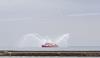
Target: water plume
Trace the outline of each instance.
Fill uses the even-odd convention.
[[[68,45],[69,33],[63,35],[58,37],[59,38],[54,39],[54,41],[52,41],[48,36],[48,38],[44,36],[44,37],[39,35],[38,33],[33,34],[35,33],[33,33],[29,33],[31,34],[27,34],[21,37],[21,39],[18,45],[19,48],[27,48],[32,47],[30,48],[37,47],[42,47],[40,46],[46,43],[53,43],[57,45],[59,46],[57,47],[65,47],[63,46]]]

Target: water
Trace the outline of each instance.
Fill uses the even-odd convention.
[[[37,33],[33,34],[35,33],[29,33],[31,34],[27,34],[21,37],[21,41],[20,39],[17,45],[18,48],[22,48],[33,47],[42,47],[40,46],[46,43],[52,43],[56,44],[60,47],[65,47],[65,44],[67,47],[68,43],[67,44],[69,37],[69,33],[64,34],[61,36],[60,36],[57,38],[56,39],[54,38],[51,39],[50,37],[42,36],[41,36]]]
[[[71,47],[63,48],[41,48],[35,47],[31,48],[33,47],[21,48],[11,48],[7,49],[7,48],[0,49],[1,50],[9,50],[22,51],[100,51],[100,46],[69,46]]]

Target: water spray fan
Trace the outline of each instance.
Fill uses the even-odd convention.
[[[32,45],[34,46],[35,45],[35,47],[42,47],[42,48],[56,48],[56,47],[61,47],[63,44],[62,44],[64,41],[67,42],[69,38],[69,33],[64,34],[61,36],[60,37],[56,38],[54,40],[51,40],[49,37],[48,38],[47,37],[45,38],[46,37],[40,36],[39,34],[33,34],[32,32],[31,34],[28,34],[23,37],[22,37],[23,39],[21,40],[21,43],[20,43],[19,47],[25,48],[26,47],[27,48],[27,47],[32,47]],[[33,44],[32,44],[33,43]],[[66,44],[67,45],[67,44]],[[64,46],[65,46],[65,45]]]

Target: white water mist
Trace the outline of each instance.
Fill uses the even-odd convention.
[[[33,34],[35,33],[29,33],[31,34],[27,34],[21,37],[20,42],[18,44],[18,48],[23,48],[34,47],[32,48],[37,47],[41,47],[42,44],[47,43],[54,43],[58,45],[58,47],[68,47],[69,33],[64,34],[61,36],[60,36],[57,38],[55,40],[55,37],[53,41],[48,37],[47,39],[45,36],[41,36],[37,33]]]

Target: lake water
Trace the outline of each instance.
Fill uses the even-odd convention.
[[[42,48],[40,47],[41,48],[37,47],[33,47],[21,48],[4,48],[0,49],[1,50],[10,50],[23,51],[100,51],[100,47],[98,46],[74,46],[65,48],[64,47],[62,48],[57,47],[59,48]]]

